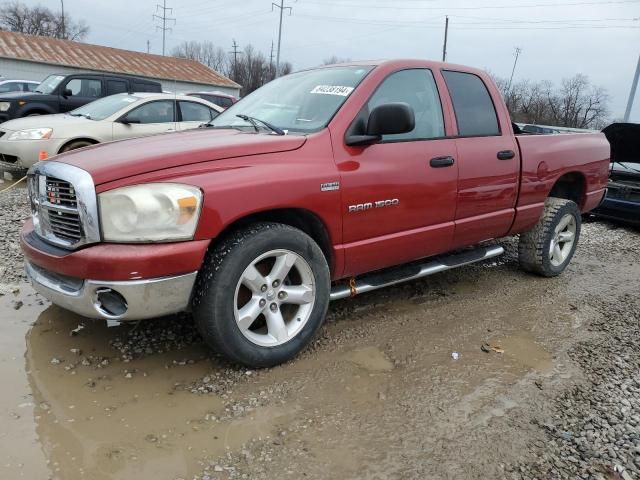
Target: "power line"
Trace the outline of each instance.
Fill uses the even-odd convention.
[[[175,26],[176,19],[167,16],[167,11],[173,13],[172,8],[166,7],[166,0],[163,0],[163,5],[156,4],[156,13],[160,9],[162,9],[162,15],[153,14],[152,18],[157,19],[162,21],[162,27],[156,25],[156,30],[162,30],[162,55],[165,56],[166,32],[168,31],[172,32],[172,28],[166,26],[167,22],[172,22]]]
[[[272,11],[274,7],[279,9],[279,22],[278,39],[276,59],[276,76],[278,76],[280,69],[280,64],[281,42],[282,34],[283,12],[288,9],[290,16],[292,13],[292,7],[288,7],[284,6],[284,0],[280,0],[280,4],[272,3]]]
[[[379,5],[344,3],[337,3],[309,0],[305,3],[316,4],[326,6],[339,6],[349,8],[386,9],[401,10],[472,10],[495,9],[522,8],[554,7],[567,6],[601,5],[624,4],[638,3],[639,0],[613,0],[597,2],[593,1],[565,2],[526,4],[495,5],[473,6],[420,7]]]

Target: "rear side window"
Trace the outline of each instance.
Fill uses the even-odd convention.
[[[121,93],[127,93],[127,85],[125,81],[117,80],[107,80],[107,95],[111,95]]]
[[[432,72],[427,69],[409,69],[396,72],[388,76],[381,84],[369,100],[367,107],[370,113],[375,107],[386,103],[403,102],[409,104],[415,115],[415,129],[403,134],[383,135],[383,141],[406,140],[423,140],[443,137],[445,133],[442,109],[438,92]]]
[[[499,127],[496,112],[492,100],[484,83],[478,76],[469,73],[450,71],[442,71],[452,100],[458,127],[458,135],[463,136],[489,136],[500,135]]]
[[[184,122],[208,122],[217,116],[217,111],[215,116],[212,116],[212,112],[209,107],[198,103],[185,101],[180,101],[179,104],[183,123]]]
[[[159,93],[162,91],[160,85],[153,84],[136,81],[132,82],[132,92],[144,92]]]
[[[25,91],[32,92],[36,90],[38,86],[38,84],[36,83],[29,83],[25,84]]]

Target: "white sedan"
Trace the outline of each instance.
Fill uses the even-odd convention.
[[[27,169],[41,158],[47,158],[56,154],[99,143],[195,128],[214,119],[224,109],[207,101],[195,97],[179,95],[154,93],[136,93],[132,94],[118,94],[103,98],[67,113],[61,114],[25,117],[0,124],[0,162]]]

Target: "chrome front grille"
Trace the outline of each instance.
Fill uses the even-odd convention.
[[[76,248],[84,244],[96,242],[100,240],[97,216],[97,210],[95,190],[92,179],[88,173],[76,167],[55,162],[47,161],[36,164],[29,172],[29,194],[31,205],[35,232],[44,239],[53,244],[72,249]]]

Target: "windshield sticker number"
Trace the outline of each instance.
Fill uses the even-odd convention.
[[[347,97],[353,90],[353,87],[340,86],[324,85],[318,85],[312,89],[310,93],[315,94],[334,95]]]

